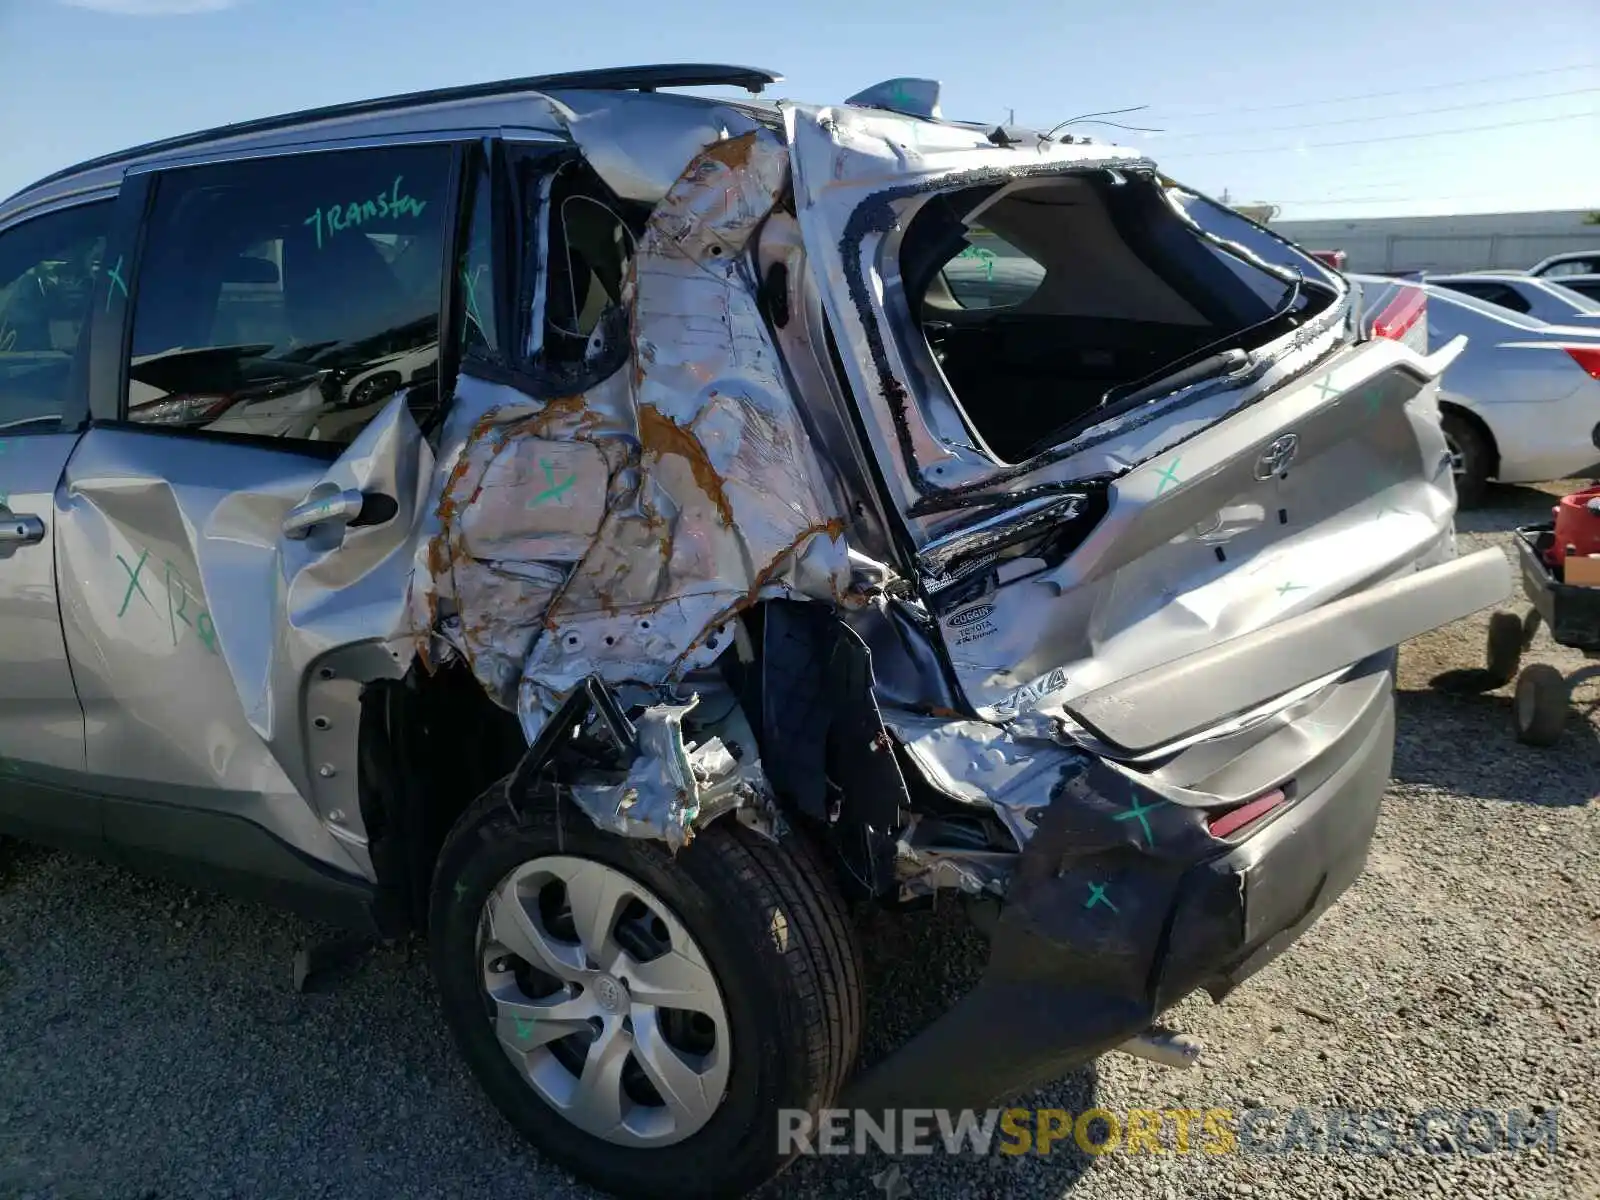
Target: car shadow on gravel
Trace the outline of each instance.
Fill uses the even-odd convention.
[[[1600,793],[1600,737],[1592,718],[1596,705],[1591,701],[1574,701],[1562,739],[1551,748],[1519,744],[1513,730],[1510,696],[1501,692],[1482,694],[1465,690],[1464,672],[1446,672],[1440,687],[1397,692],[1398,722],[1393,779],[1397,782],[1423,785],[1467,796],[1547,807],[1579,807]]]
[[[1559,494],[1529,486],[1515,485],[1490,485],[1482,502],[1470,508],[1458,509],[1455,524],[1458,532],[1480,534],[1505,533],[1518,526],[1538,523],[1550,520],[1550,511],[1559,498]],[[1574,480],[1566,490],[1575,490],[1588,485],[1589,481]]]
[[[443,1026],[421,938],[381,945],[323,973],[301,993],[290,983],[293,953],[335,932],[275,909],[200,892],[31,844],[7,842],[0,855],[0,1073],[28,1103],[11,1105],[0,1088],[0,1196],[35,1194],[104,1200],[138,1197],[258,1196],[539,1195],[555,1200],[600,1200],[520,1141],[474,1085]],[[863,952],[866,1031],[861,1063],[878,1061],[949,1007],[983,972],[988,948],[955,903],[898,916],[873,909],[856,914]],[[928,1154],[806,1156],[763,1192],[773,1200],[819,1197],[1058,1197],[1073,1187],[1093,1163],[1068,1137],[1047,1154],[947,1153],[933,1124]],[[1093,1106],[1100,1079],[1092,1064],[1014,1104],[1079,1113]],[[117,1013],[116,1052],[108,1056],[95,1032],[103,1012]],[[97,1131],[87,1152],[79,1128],[90,1111]]]
[[[893,1052],[941,1015],[980,979],[989,948],[954,901],[932,909],[894,914],[869,908],[856,915],[863,953],[866,1031],[858,1069],[867,1069]],[[1016,1142],[996,1127],[992,1151],[985,1155],[946,1152],[939,1126],[927,1120],[929,1153],[890,1157],[869,1146],[865,1154],[804,1156],[763,1194],[769,1198],[830,1195],[905,1196],[956,1194],[978,1200],[1015,1196],[1063,1196],[1091,1167],[1094,1160],[1068,1137],[1052,1146],[1049,1153],[1003,1154],[998,1147]],[[1061,1110],[1074,1116],[1094,1106],[1099,1079],[1093,1062],[1038,1091],[993,1107]],[[973,1113],[981,1121],[986,1110]]]

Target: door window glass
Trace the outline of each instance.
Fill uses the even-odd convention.
[[[161,179],[137,276],[127,418],[140,424],[348,444],[396,393],[404,393],[420,420],[438,403],[439,306],[448,239],[450,148],[441,146],[412,146],[256,160],[177,171]]]
[[[963,246],[943,267],[942,278],[954,303],[964,310],[996,308],[1019,304],[1029,299],[1040,288],[1046,272],[1042,265],[1008,242],[987,230],[971,229]]]
[[[461,332],[463,353],[478,353],[492,358],[498,354],[499,346],[495,304],[495,274],[493,269],[492,214],[492,187],[489,172],[483,169],[475,181],[470,229],[461,257],[459,284],[462,309]]]
[[[26,222],[0,235],[0,435],[52,431],[77,424],[80,406],[73,397],[74,364],[86,342],[83,333],[101,265],[112,204],[98,203],[51,213]]]

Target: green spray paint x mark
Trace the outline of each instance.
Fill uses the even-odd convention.
[[[985,248],[972,245],[968,245],[958,254],[958,258],[967,258],[976,259],[984,265],[986,281],[992,281],[995,268],[995,256],[994,252]]]
[[[1145,814],[1161,806],[1161,801],[1146,805],[1141,804],[1137,796],[1130,796],[1131,807],[1129,811],[1115,815],[1114,820],[1120,822],[1131,820],[1137,820],[1142,827],[1147,841],[1147,845],[1153,846],[1154,842],[1152,830]]]
[[[1099,903],[1116,912],[1120,911],[1117,907],[1105,894],[1105,885],[1090,883],[1087,885],[1089,892],[1089,899],[1083,904],[1083,909],[1091,909]]]
[[[1155,494],[1159,497],[1169,484],[1176,484],[1180,482],[1176,472],[1182,458],[1176,458],[1170,465],[1159,472],[1160,481]]]
[[[477,283],[485,268],[482,264],[470,271],[464,266],[461,271],[461,280],[464,290],[467,316],[478,329],[487,335],[480,312],[477,296]]]
[[[514,1016],[513,1020],[515,1025],[517,1040],[525,1042],[532,1038],[534,1027],[536,1023],[535,1019],[518,1016]]]
[[[1286,582],[1277,586],[1277,591],[1280,597],[1287,595],[1289,592],[1297,590],[1306,590],[1305,585],[1301,585],[1291,582]]]
[[[120,554],[115,556],[128,576],[128,585],[117,615],[119,619],[124,615],[135,591],[154,609],[153,605],[139,580],[139,576],[149,556],[149,550],[142,552],[136,564],[132,568]]]
[[[541,460],[540,465],[544,473],[546,486],[545,490],[531,498],[527,503],[527,508],[532,508],[548,500],[557,498],[569,489],[575,481],[575,474],[558,484],[555,480],[553,466],[546,460]]]
[[[124,258],[120,256],[108,273],[108,289],[106,311],[109,312],[117,290],[119,287],[124,297],[128,296],[128,288],[121,274]]]

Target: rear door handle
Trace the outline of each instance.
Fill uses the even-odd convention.
[[[302,540],[308,537],[314,527],[324,524],[355,525],[379,524],[394,517],[398,506],[392,497],[379,493],[366,494],[356,489],[346,489],[333,494],[306,501],[290,510],[283,522],[282,531],[289,539]]]
[[[39,517],[31,514],[15,514],[9,513],[0,514],[0,546],[13,546],[35,544],[43,540],[45,533],[45,525]]]

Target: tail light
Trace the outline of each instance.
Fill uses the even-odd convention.
[[[1377,314],[1373,322],[1373,333],[1375,337],[1397,340],[1406,340],[1404,336],[1426,316],[1427,294],[1418,287],[1400,286],[1394,299]]]
[[[1570,347],[1565,347],[1567,352],[1590,377],[1600,381],[1600,347]]]
[[[1287,797],[1283,788],[1276,788],[1237,807],[1208,817],[1208,830],[1214,838],[1225,839],[1264,817],[1268,813],[1286,802]]]
[[[132,407],[129,412],[130,419],[146,424],[189,426],[205,424],[216,419],[236,402],[237,397],[225,395],[179,394]]]

